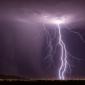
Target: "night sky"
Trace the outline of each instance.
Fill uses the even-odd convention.
[[[59,55],[60,51],[59,47],[55,47],[56,44],[58,40],[58,32],[55,34],[55,28],[58,28],[54,25],[49,24],[45,24],[45,26],[47,29],[47,30],[49,33],[52,40],[52,44],[53,48],[52,53],[52,57],[50,57],[47,59],[45,59],[45,57],[48,53],[49,49],[48,47],[47,40],[48,35],[46,31],[42,28],[44,28],[42,23],[41,16],[50,15],[53,17],[57,17],[66,16],[68,19],[68,24],[60,27],[62,27],[62,31],[63,41],[65,42],[67,50],[69,51],[72,56],[69,55],[68,57],[68,61],[70,65],[71,69],[71,71],[68,67],[67,71],[66,76],[67,79],[81,79],[85,78],[85,42],[82,41],[79,36],[72,32],[70,30],[78,32],[83,36],[83,39],[85,39],[85,0],[0,0],[0,75],[11,75],[22,76],[29,79],[58,79],[58,71],[60,63],[60,59]],[[54,49],[56,49],[56,52],[54,52]],[[76,57],[71,57],[74,56]]]

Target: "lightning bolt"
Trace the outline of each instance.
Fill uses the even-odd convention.
[[[65,80],[65,74],[67,67],[67,52],[65,44],[62,39],[62,35],[61,31],[60,24],[58,24],[58,28],[59,38],[59,42],[58,42],[60,46],[61,50],[60,61],[61,59],[61,64],[59,70],[58,76],[60,80]]]
[[[60,55],[61,53],[60,58],[60,63],[61,61],[60,67],[58,72],[58,76],[59,80],[65,80],[65,73],[67,69],[68,64],[67,61],[67,52],[65,44],[62,39],[62,35],[61,31],[60,24],[57,24],[58,28],[59,37],[58,44],[56,46],[60,45],[61,51]],[[51,63],[53,61],[52,56],[53,47],[52,49],[52,43],[51,36],[49,41],[49,39],[47,40],[48,42],[49,52],[47,56],[46,55],[45,60],[49,59],[50,57]],[[43,25],[44,29],[48,36],[50,36],[50,34],[49,33],[44,24]]]
[[[58,79],[61,80],[65,80],[66,78],[66,73],[68,69],[68,67],[71,72],[70,64],[68,62],[68,56],[69,56],[74,59],[79,60],[80,60],[80,59],[74,56],[73,56],[68,52],[65,44],[62,37],[62,31],[61,33],[62,30],[60,26],[62,24],[58,23],[56,25],[58,29],[58,34],[59,34],[58,38],[58,42],[55,47],[59,45],[60,47],[60,57],[59,55],[60,60],[60,64],[58,72]],[[44,24],[43,23],[44,29],[45,31],[48,36],[47,37],[48,45],[49,49],[47,50],[49,50],[47,54],[47,56],[45,56],[45,59],[46,61],[49,60],[52,62],[54,62],[53,59],[53,53],[52,52],[57,50],[53,50],[52,42],[52,38],[51,38],[50,34],[46,28]],[[83,37],[80,33],[72,31],[73,30],[68,29],[69,31],[75,34],[79,37],[81,38],[79,39],[85,43],[85,41]],[[56,38],[56,30],[54,34],[55,36]]]

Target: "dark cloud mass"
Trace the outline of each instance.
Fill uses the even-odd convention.
[[[61,28],[68,28],[66,29],[62,29],[62,33],[64,41],[66,45],[67,49],[74,57],[69,56],[68,58],[69,63],[71,66],[71,74],[69,69],[66,71],[68,71],[66,77],[70,79],[74,78],[85,78],[85,66],[84,68],[85,62],[85,44],[79,37],[79,36],[72,32],[70,30],[78,32],[82,35],[85,40],[85,0],[0,0],[0,74],[3,75],[11,75],[22,76],[28,78],[39,79],[43,78],[44,79],[50,79],[55,78],[53,79],[58,79],[58,69],[60,64],[59,57],[59,47],[55,48],[56,42],[57,40],[58,42],[58,33],[55,35],[54,36],[55,31],[56,30],[52,28],[56,28],[55,26],[46,24],[47,31],[49,32],[51,37],[52,37],[52,44],[54,49],[56,49],[56,53],[53,52],[52,58],[52,60],[50,56],[46,61],[45,56],[47,55],[49,48],[48,49],[47,36],[48,36],[44,29],[43,24],[40,22],[39,21],[41,17],[41,16],[50,15],[54,17],[60,17],[64,16],[68,17],[68,24]]]

